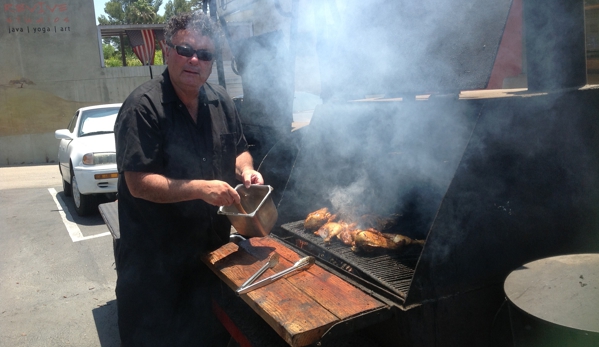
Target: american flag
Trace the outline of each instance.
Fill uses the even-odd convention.
[[[136,56],[139,58],[143,65],[154,65],[155,42],[155,38],[154,31],[150,29],[146,30],[126,30],[126,33],[129,38],[129,41]]]
[[[163,29],[155,29],[154,32],[156,39],[159,43],[162,50],[163,64],[165,63],[165,57],[166,49],[167,47]]]

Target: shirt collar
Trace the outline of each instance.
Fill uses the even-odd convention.
[[[199,101],[202,103],[217,105],[219,104],[219,99],[218,97],[210,85],[207,82],[201,87]]]
[[[166,69],[165,69],[162,75],[163,79],[162,84],[162,103],[164,104],[167,103],[176,102],[180,101],[171,82],[169,73],[168,68]]]

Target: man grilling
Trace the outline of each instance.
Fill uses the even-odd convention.
[[[119,176],[118,188],[119,200],[120,249],[117,255],[118,276],[116,290],[120,336],[123,346],[217,346],[214,334],[219,328],[210,308],[210,292],[218,280],[200,260],[201,255],[229,242],[230,224],[227,218],[216,213],[218,206],[239,203],[241,198],[232,187],[236,179],[247,185],[264,183],[262,176],[255,170],[234,104],[223,88],[206,82],[211,73],[216,41],[221,36],[219,27],[202,12],[174,16],[168,22],[165,29],[167,70],[159,78],[148,81],[133,91],[122,105],[115,126],[117,161]]]

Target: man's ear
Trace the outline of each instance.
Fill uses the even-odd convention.
[[[166,44],[165,51],[163,51],[164,58],[165,64],[168,64],[168,59],[171,52],[171,47],[167,45]]]

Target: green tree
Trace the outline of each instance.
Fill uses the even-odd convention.
[[[110,0],[105,5],[104,11],[108,16],[102,15],[98,18],[99,25],[114,25],[137,24],[147,24],[164,23],[164,17],[157,15],[163,0]]]
[[[104,43],[102,44],[103,50],[103,55],[105,59],[115,56],[118,53],[114,46],[108,43]]]
[[[106,67],[123,67],[121,53],[109,44],[103,44],[104,59]],[[125,50],[125,59],[127,63],[127,66],[142,66],[140,61],[131,50]],[[158,65],[162,64],[163,59],[162,56],[162,52],[159,48],[155,55],[155,63]]]
[[[158,14],[156,9],[149,3],[144,0],[140,0],[130,4],[126,10],[125,15],[129,24],[150,24],[162,22],[162,20]]]
[[[100,25],[154,24],[165,23],[167,19],[176,14],[195,11],[202,10],[203,0],[170,0],[165,4],[165,16],[158,15],[158,12],[162,4],[163,0],[110,0],[105,5],[104,11],[108,15],[102,15],[97,18]],[[125,47],[130,47],[128,37],[125,36],[121,46],[118,38],[105,38],[103,49],[106,66],[111,67],[119,67],[123,65],[122,60],[121,53],[117,47],[122,47],[125,52],[125,58],[128,66],[139,66],[141,64],[130,49]],[[162,61],[162,53],[160,49],[156,50],[155,62],[159,65]]]
[[[202,5],[203,1],[201,0],[169,0],[165,5],[164,19],[167,19],[174,15],[181,14],[181,13],[190,12],[202,9]]]
[[[107,15],[102,15],[97,18],[100,25],[117,25],[140,24],[153,24],[164,23],[164,18],[157,14],[162,4],[163,0],[110,0],[105,5],[104,11]],[[122,44],[117,37],[102,40],[106,45],[112,47],[114,51],[104,45],[103,49],[104,57],[107,66],[111,67],[122,66],[122,61],[121,52],[115,48],[124,49],[127,66],[134,66],[141,65],[131,50],[128,37],[124,36]],[[160,63],[161,60],[154,60]]]

